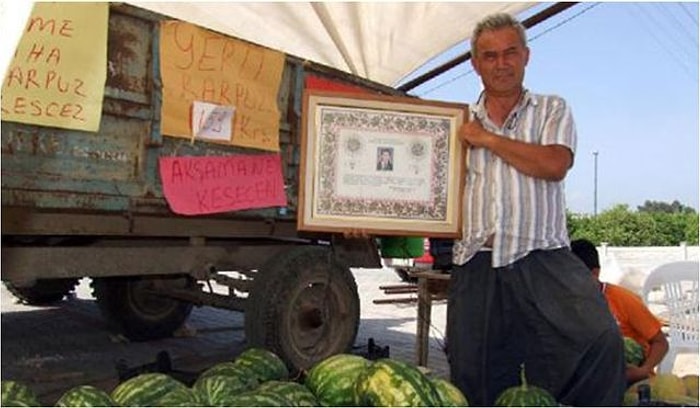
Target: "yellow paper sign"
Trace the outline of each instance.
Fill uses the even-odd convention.
[[[188,23],[176,21],[161,22],[160,33],[160,62],[163,93],[161,116],[163,134],[191,139],[190,113],[194,102],[200,101],[235,107],[235,114],[231,144],[279,152],[279,125],[280,115],[277,103],[277,96],[284,64],[284,54],[205,30]]]
[[[1,107],[3,120],[80,130],[95,131],[99,129],[106,76],[107,59],[108,3],[44,3],[36,2],[2,85]]]

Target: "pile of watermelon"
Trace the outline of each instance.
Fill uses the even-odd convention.
[[[121,382],[109,393],[89,385],[78,386],[65,392],[54,405],[64,407],[115,406],[171,407],[218,406],[273,406],[295,407],[318,406],[468,406],[467,398],[452,384],[444,379],[428,375],[412,364],[388,358],[372,361],[356,355],[340,354],[329,357],[319,362],[299,378],[292,379],[286,365],[276,354],[262,348],[249,348],[231,362],[222,362],[202,372],[191,387],[164,373],[145,373]],[[503,405],[531,405],[535,402],[554,403],[554,399],[543,390],[526,385],[523,369],[522,386],[507,390],[503,394]],[[2,381],[2,406],[40,406],[38,398],[28,387],[13,381]],[[535,396],[542,401],[534,401]]]
[[[643,384],[648,385],[650,390],[650,398],[654,403],[672,406],[699,406],[700,402],[698,398],[698,375],[687,375],[683,377],[668,373],[658,373],[648,379],[637,382],[628,388],[624,396],[623,406],[638,406],[640,402],[639,399],[639,386]],[[633,339],[629,337],[624,337],[624,352],[626,364],[636,366],[640,366],[644,361],[644,352],[642,346]]]

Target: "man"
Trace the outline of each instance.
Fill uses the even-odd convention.
[[[455,241],[447,317],[447,344],[452,382],[462,390],[473,405],[492,405],[503,389],[519,384],[519,366],[524,362],[528,383],[547,389],[561,404],[586,406],[621,405],[625,389],[623,344],[619,329],[584,265],[568,250],[563,179],[573,162],[576,136],[572,115],[565,101],[559,97],[534,94],[523,88],[524,73],[529,57],[524,28],[509,14],[494,14],[478,23],[471,38],[472,66],[481,78],[484,90],[471,110],[470,121],[460,128],[460,137],[469,149],[464,198],[464,219],[462,239]]]
[[[392,152],[389,148],[380,149],[380,153],[379,158],[377,162],[377,170],[386,171],[393,170],[392,156]]]
[[[668,351],[669,345],[665,335],[661,330],[662,324],[649,310],[639,296],[620,286],[599,281],[600,271],[599,255],[595,246],[592,242],[584,239],[579,239],[571,242],[571,249],[574,254],[579,257],[590,270],[600,290],[606,298],[608,305],[620,328],[622,335],[632,338],[640,344],[644,350],[645,361],[639,367],[628,365],[626,369],[626,379],[629,384],[645,379],[654,373],[654,369],[662,360]]]

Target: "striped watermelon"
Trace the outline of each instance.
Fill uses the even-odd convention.
[[[305,380],[305,384],[309,390],[313,393],[320,404],[324,406],[352,406],[355,402],[355,383],[359,376],[370,366],[370,361],[360,356],[348,354],[338,354],[327,358],[315,364],[308,372]]]
[[[250,370],[244,368],[241,364],[237,364],[233,362],[223,362],[215,365],[206,370],[199,375],[199,379],[209,376],[219,375],[236,378],[244,383],[246,387],[246,390],[251,390],[258,387],[259,383],[255,376],[251,375]]]
[[[284,397],[296,407],[305,407],[318,406],[319,404],[313,393],[305,386],[296,382],[284,381],[279,381],[273,380],[261,384],[257,391],[267,391],[275,393]]]
[[[90,385],[82,385],[71,388],[62,395],[56,403],[56,407],[111,407],[117,405],[107,392]]]
[[[525,365],[521,364],[520,372],[521,384],[520,386],[511,387],[503,391],[497,398],[495,402],[495,406],[500,407],[520,407],[524,406],[541,407],[553,407],[558,405],[553,396],[547,391],[539,387],[529,385],[526,380],[525,373]]]
[[[26,385],[16,381],[6,380],[1,382],[0,388],[1,388],[1,406],[41,406],[35,393]]]
[[[237,407],[289,407],[294,406],[291,401],[280,395],[274,392],[268,391],[259,391],[250,391],[239,395],[228,402],[228,406]]]
[[[438,394],[429,378],[420,371],[417,367],[401,361],[385,358],[374,361],[370,366],[359,378],[356,385],[356,404],[360,406],[438,406],[442,403]]]
[[[246,384],[237,378],[220,375],[209,375],[211,376],[200,377],[195,383],[192,388],[197,399],[202,406],[227,406],[233,398],[246,391]]]
[[[27,401],[21,400],[10,399],[6,399],[2,404],[3,407],[35,407],[40,406],[42,405],[37,405],[33,403],[30,405]]]
[[[42,406],[41,404],[37,405],[36,403],[31,402],[31,403],[25,400],[8,399],[0,406],[7,407],[35,407]]]
[[[629,337],[624,337],[624,352],[626,363],[636,366],[640,366],[644,360],[644,354],[642,346],[638,342],[633,339]]]
[[[159,407],[185,407],[202,406],[200,401],[192,389],[185,387],[178,387],[164,395],[155,402],[152,406]]]
[[[429,378],[438,394],[440,401],[440,406],[449,407],[465,407],[469,406],[467,398],[464,395],[457,387],[450,382],[444,379],[436,377],[429,377]]]
[[[289,378],[289,372],[287,367],[283,360],[274,353],[265,349],[259,348],[249,348],[242,353],[235,359],[234,363],[248,372],[260,383],[272,380],[283,380]]]
[[[179,388],[186,388],[186,386],[168,375],[160,373],[144,373],[123,382],[116,387],[111,394],[112,399],[119,405],[124,406],[154,406],[158,400],[167,394]]]

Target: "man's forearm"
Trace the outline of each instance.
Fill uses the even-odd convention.
[[[650,342],[650,348],[649,353],[641,367],[651,370],[659,364],[663,359],[667,353],[668,349],[668,343],[663,333],[659,332]]]
[[[561,145],[541,145],[523,142],[492,134],[487,146],[491,151],[522,173],[532,177],[539,178],[551,181],[559,181],[564,178],[571,164],[572,159],[570,150],[566,147]]]

